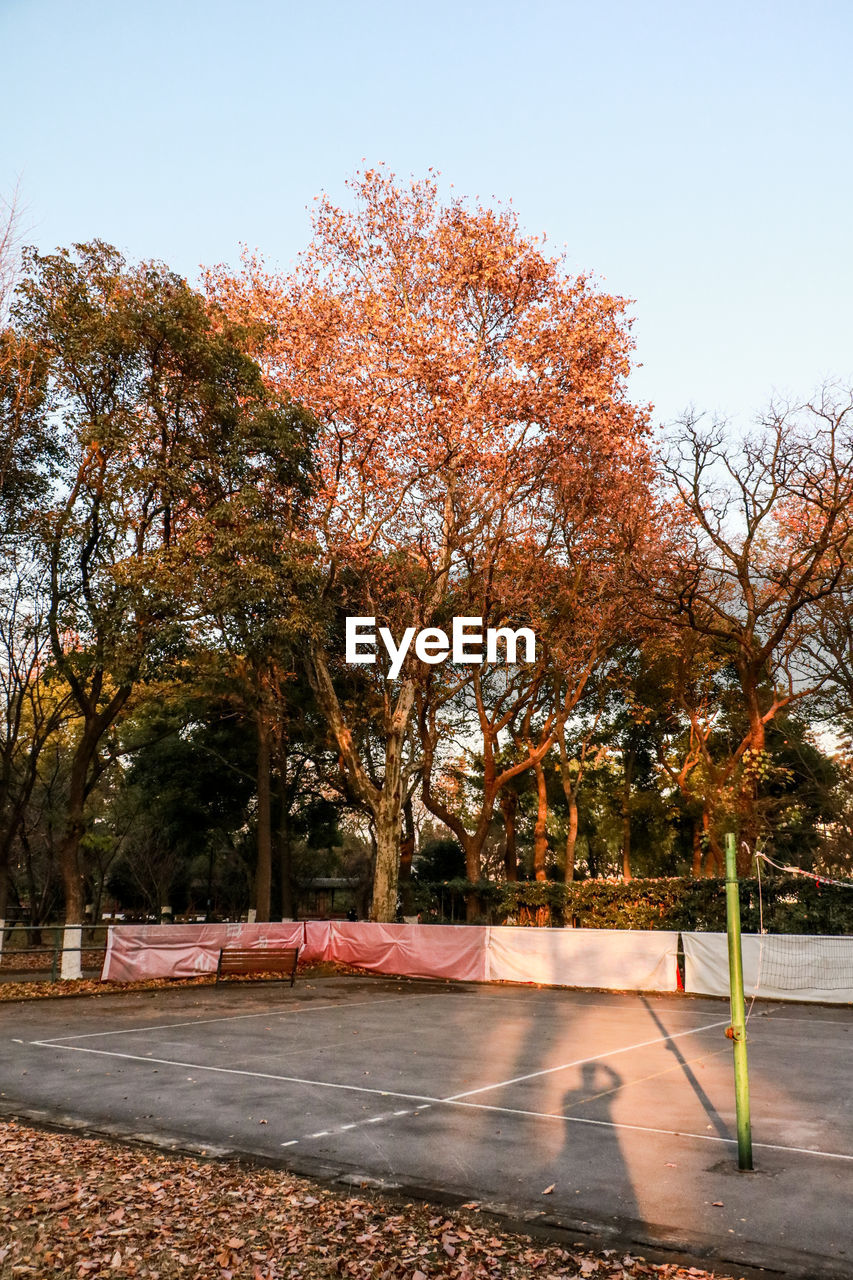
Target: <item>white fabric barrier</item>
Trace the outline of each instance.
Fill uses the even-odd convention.
[[[747,999],[754,995],[770,999],[841,1003],[853,1002],[853,937],[810,935],[766,935],[742,934],[744,989]],[[685,990],[690,993],[729,996],[729,980],[727,938],[725,933],[690,932],[682,934],[685,959]]]
[[[332,922],[330,954],[325,958],[383,973],[408,976],[443,978],[464,981],[483,981],[486,977],[486,937],[488,930],[479,926],[427,925]]]
[[[622,990],[675,991],[677,981],[676,960],[678,933],[669,931],[525,928],[504,926],[490,930],[487,975],[490,979],[551,985],[576,986]]]
[[[227,945],[261,949],[267,946],[303,946],[304,928],[300,922],[293,923],[166,925],[140,926],[111,926],[108,931],[106,954],[101,979],[122,982],[164,977],[191,977],[216,971],[220,949]]]

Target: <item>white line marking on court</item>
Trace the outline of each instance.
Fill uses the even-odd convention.
[[[769,1023],[782,1022],[805,1023],[812,1024],[817,1023],[821,1025],[833,1026],[850,1031],[850,1024],[838,1019],[811,1017],[800,1017],[778,1014],[772,1011],[752,1013],[752,1020]],[[845,1008],[844,1012],[849,1012]]]
[[[166,1024],[159,1024],[64,1036],[51,1037],[42,1041],[29,1042],[41,1045],[85,1038],[135,1034],[191,1026],[209,1025],[224,1022],[257,1018],[272,1018],[287,1014],[335,1010],[344,1010],[367,1005],[374,1006],[403,1001],[433,999],[441,993],[430,993],[425,995],[390,997],[386,999],[353,1002],[348,1004],[334,1003],[325,1005],[283,1006],[262,1012],[239,1015],[229,1015],[216,1018],[188,1020]]]
[[[524,1109],[465,1102],[452,1099],[437,1099],[436,1103],[457,1107],[519,1117],[584,1125],[615,1130],[621,1130],[732,1145],[737,1145],[737,1138],[726,1138],[722,1136],[600,1120],[563,1114],[555,1112],[545,1113]],[[815,1156],[844,1161],[853,1162],[853,1155],[771,1143],[753,1142],[753,1147],[757,1149]],[[307,1139],[332,1136],[371,1124],[377,1124],[411,1112],[386,1113],[357,1122],[339,1126],[333,1130],[307,1135]],[[416,1113],[431,1108],[427,1105],[416,1108]]]
[[[635,1125],[628,1123],[605,1121],[556,1113],[543,1113],[527,1110],[451,1100],[441,1100],[456,1106],[541,1119],[556,1120],[562,1123],[574,1123],[618,1130],[627,1130],[733,1145],[737,1145],[737,1139],[713,1135]],[[771,1143],[753,1142],[753,1147],[767,1150],[810,1155],[853,1162],[853,1155]]]
[[[288,1147],[293,1145],[297,1145],[299,1140],[289,1140],[291,1141],[281,1143],[280,1146],[283,1147]]]
[[[379,1115],[364,1118],[358,1121],[336,1126],[331,1130],[313,1134],[305,1135],[305,1140],[337,1135],[370,1125],[391,1121],[395,1118],[407,1116],[429,1109],[430,1105],[417,1107],[413,1112],[411,1109],[380,1113]]]
[[[135,1061],[150,1065],[165,1065],[207,1072],[306,1085],[335,1090],[355,1092],[422,1102],[426,1102],[430,1105],[441,1100],[431,1096],[346,1084],[240,1069],[215,1066],[97,1049],[64,1043],[60,1044],[49,1041],[30,1041],[31,1047],[41,1047]]]
[[[599,1054],[515,1077],[499,1082],[467,1091],[442,1099],[445,1102],[452,1102],[511,1085],[551,1074],[627,1052],[631,1052],[647,1047],[685,1037],[722,1026],[727,1026],[730,1020],[726,1019],[669,1035],[660,1036],[650,1040],[606,1051]]]
[[[462,1100],[465,1095],[440,1098],[365,1087],[276,1075],[265,1073],[144,1057],[65,1044],[57,1045],[50,1042],[31,1041],[32,1046],[79,1052],[147,1063],[155,1063],[223,1074],[274,1080],[280,1082],[303,1084],[316,1087],[419,1101],[423,1104],[414,1109],[417,1114],[437,1105],[443,1105],[566,1123],[574,1123],[616,1130],[627,1130],[732,1145],[738,1140],[718,1136],[606,1121],[555,1113],[545,1113]],[[753,1148],[814,1156],[853,1162],[853,1155],[771,1143],[753,1142]],[[608,1055],[599,1055],[595,1058],[581,1060],[578,1065]],[[297,1140],[282,1145],[294,1145]]]

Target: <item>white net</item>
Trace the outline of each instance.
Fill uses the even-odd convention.
[[[841,936],[763,935],[759,941],[759,962],[758,983],[760,987],[792,992],[853,990],[853,937]]]
[[[785,993],[808,993],[812,996],[825,992],[853,992],[853,937],[817,935],[769,935],[764,932],[761,869],[763,863],[786,874],[799,876],[819,884],[853,889],[853,883],[831,879],[794,866],[778,864],[758,850],[755,857],[759,894],[759,908],[763,927],[758,940],[758,957],[754,991]]]

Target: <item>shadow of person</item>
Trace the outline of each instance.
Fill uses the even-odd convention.
[[[564,1093],[559,1114],[565,1120],[562,1148],[542,1173],[559,1191],[559,1199],[570,1209],[573,1202],[578,1205],[578,1218],[619,1224],[641,1222],[642,1218],[630,1172],[624,1157],[618,1126],[612,1116],[612,1102],[624,1082],[621,1075],[609,1065],[600,1061],[580,1063],[578,1084]]]

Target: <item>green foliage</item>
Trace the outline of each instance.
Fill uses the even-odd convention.
[[[426,883],[450,881],[465,877],[465,857],[463,849],[455,839],[435,839],[424,843],[413,870],[416,877],[420,882]]]
[[[571,885],[542,881],[472,883],[459,879],[432,886],[423,885],[421,909],[437,919],[436,909],[442,900],[445,918],[461,919],[458,905],[470,891],[476,893],[489,923],[550,926],[558,927],[575,923],[578,927],[608,929],[653,929],[726,932],[725,882],[720,879],[663,878],[655,879],[577,881]],[[760,899],[758,881],[754,878],[740,880],[742,926],[745,932],[759,932],[761,903],[765,930],[772,933],[853,934],[853,889],[822,885],[804,877],[781,875],[762,879]]]
[[[181,913],[190,905],[195,911],[240,912],[248,895],[247,869],[238,833],[245,825],[254,785],[252,772],[254,753],[251,726],[231,713],[226,704],[204,704],[144,708],[130,726],[125,747],[132,752],[131,761],[115,793],[109,818],[113,827],[124,832],[120,856],[109,874],[108,889],[122,907],[156,914],[165,902]]]
[[[53,431],[47,416],[47,360],[38,346],[10,329],[0,330],[0,546],[10,534],[19,539],[29,516],[45,498],[59,456]]]

